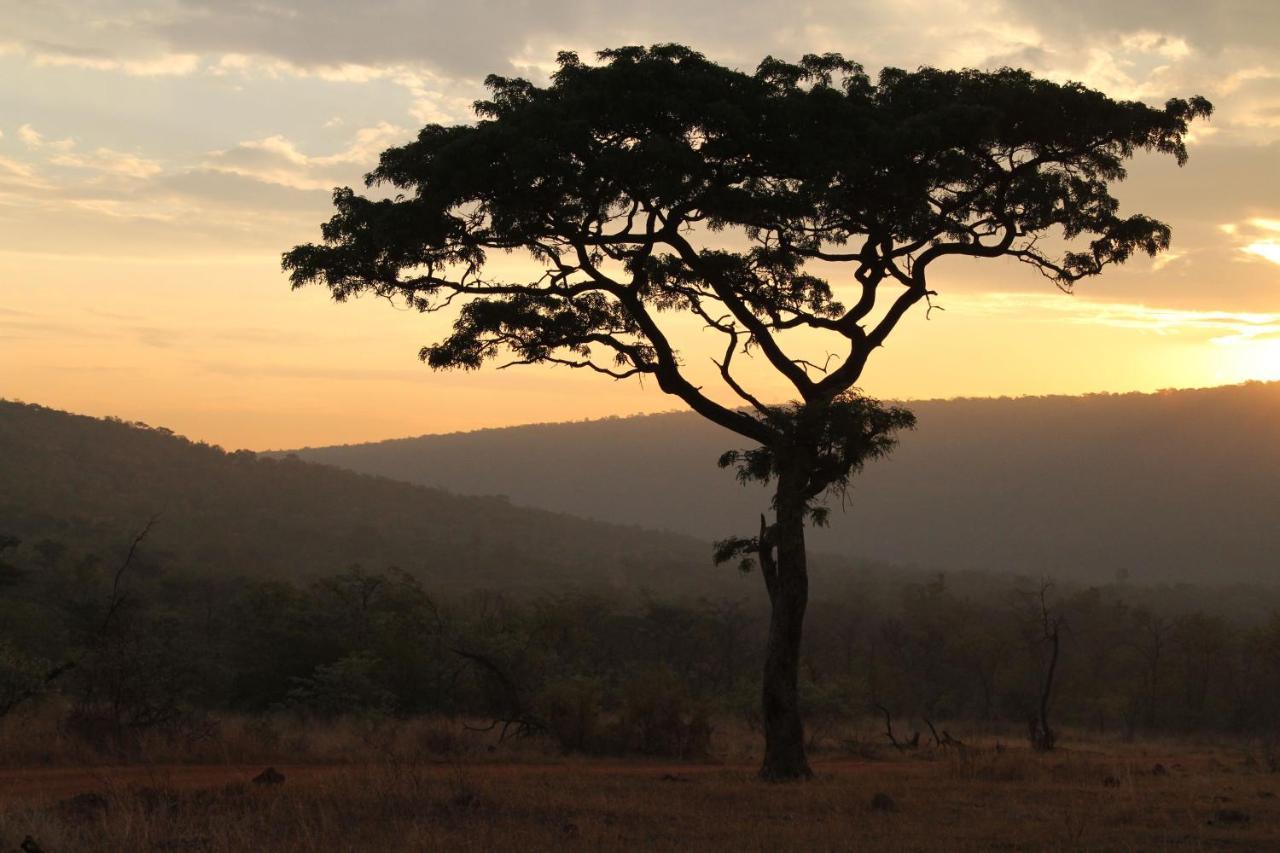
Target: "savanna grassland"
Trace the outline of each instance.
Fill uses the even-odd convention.
[[[1244,740],[1123,742],[1068,734],[1055,752],[1041,755],[1006,737],[973,736],[962,746],[894,751],[870,720],[816,746],[812,782],[770,786],[754,779],[756,736],[731,724],[716,734],[711,756],[698,762],[568,758],[540,739],[504,742],[445,721],[300,723],[267,718],[229,719],[194,742],[149,741],[127,759],[100,754],[60,733],[45,714],[8,720],[3,733],[4,770],[0,774],[0,849],[13,850],[28,836],[45,851],[562,850],[1135,850],[1276,849],[1280,842],[1280,776],[1268,745]],[[274,784],[253,781],[269,763],[284,779]]]
[[[76,417],[33,406],[0,406],[0,851],[603,850],[1122,850],[1280,849],[1280,592],[1268,583],[1143,583],[1121,576],[1105,583],[985,572],[934,572],[818,555],[798,678],[815,779],[785,786],[756,781],[761,762],[760,669],[769,623],[758,575],[710,565],[710,542],[522,508],[498,498],[468,498],[301,461],[226,452],[141,425]],[[1031,749],[1027,723],[1052,726],[1052,750]]]

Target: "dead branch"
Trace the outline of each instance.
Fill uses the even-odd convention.
[[[158,519],[159,513],[151,517],[142,529],[134,538],[123,561],[114,574],[111,593],[106,614],[103,621],[93,636],[93,645],[99,645],[105,637],[110,624],[116,613],[125,601],[125,597],[120,591],[120,586],[126,572],[133,560],[139,546],[146,537]],[[62,676],[79,665],[79,660],[67,660],[53,667],[47,671],[38,687],[32,687],[19,693],[0,706],[0,718],[4,717],[19,706],[41,694]]]
[[[105,636],[112,620],[127,598],[120,590],[120,585],[126,571],[131,564],[139,546],[146,537],[159,518],[159,514],[154,514],[132,541],[124,560],[115,573],[113,579],[111,594],[108,604],[108,608],[103,621],[96,635],[99,640]]]
[[[484,732],[492,731],[500,726],[499,743],[505,741],[508,736],[525,737],[547,730],[547,725],[542,720],[526,711],[520,696],[520,692],[513,679],[492,659],[482,654],[455,647],[450,647],[451,652],[479,666],[496,680],[504,693],[508,711],[506,715],[497,717],[487,726],[477,727],[464,724],[469,730]]]
[[[940,734],[928,717],[925,717],[924,720],[930,731],[933,742],[935,746],[940,748],[957,747],[964,747],[963,742],[953,737],[944,729]]]
[[[895,735],[892,726],[892,718],[890,713],[886,707],[877,703],[875,706],[883,715],[885,719],[886,731],[886,735],[893,746],[901,752],[910,749],[915,749],[919,747],[920,732],[915,732],[910,740],[904,741],[899,741]]]

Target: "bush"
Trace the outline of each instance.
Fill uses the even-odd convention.
[[[642,671],[623,685],[621,717],[618,724],[619,740],[627,750],[643,754],[684,758],[701,757],[709,754],[712,727],[707,709],[693,701],[686,686],[668,667],[660,666]]]
[[[396,703],[396,696],[383,685],[379,677],[381,662],[377,657],[365,652],[356,652],[347,655],[331,664],[317,666],[310,677],[295,679],[295,685],[289,692],[290,704],[322,715],[333,716],[352,714],[384,714],[393,710]]]
[[[133,748],[144,733],[158,731],[168,736],[199,737],[210,729],[203,712],[210,674],[200,656],[192,654],[188,638],[173,618],[128,624],[86,653],[68,676],[75,706],[65,722],[66,730],[98,749],[125,750]]]
[[[820,685],[810,680],[802,680],[799,685],[801,706],[810,750],[818,750],[822,743],[833,735],[839,727],[853,717],[856,701],[853,697],[854,692],[850,685],[839,681]]]
[[[6,641],[0,640],[0,718],[23,702],[36,697],[43,693],[45,686],[45,677],[49,667],[47,663],[26,654]]]
[[[600,749],[599,739],[600,731],[602,687],[598,680],[584,678],[564,678],[550,681],[543,690],[538,703],[549,730],[563,751],[593,752]]]

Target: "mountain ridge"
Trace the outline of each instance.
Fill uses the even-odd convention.
[[[502,498],[464,495],[291,458],[260,457],[249,451],[229,451],[141,424],[72,414],[32,404],[0,401],[0,534],[37,546],[44,542],[73,546],[95,560],[113,560],[149,518],[158,517],[143,549],[158,569],[297,580],[333,573],[358,563],[373,571],[398,566],[444,591],[482,588],[524,590],[576,585],[637,591],[646,585],[680,594],[733,590],[755,595],[757,583],[740,583],[731,570],[712,566],[710,544],[690,536],[582,519],[560,512],[513,506]]]
[[[1273,583],[1280,538],[1272,518],[1280,514],[1280,383],[1257,382],[1206,388],[1140,392],[909,401],[920,418],[919,432],[906,435],[892,459],[871,464],[855,484],[851,513],[833,513],[832,529],[812,531],[811,543],[818,550],[931,569],[1054,574],[1092,582],[1131,576],[1152,582],[1218,579]],[[689,412],[674,413],[498,428],[290,451],[302,458],[468,493],[507,495],[515,503],[710,538],[745,532],[769,500],[762,489],[743,489],[713,464],[719,453],[742,443]]]

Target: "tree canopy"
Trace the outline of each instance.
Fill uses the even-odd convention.
[[[385,151],[366,184],[390,189],[391,197],[367,197],[344,187],[334,193],[336,213],[323,229],[323,244],[297,246],[283,258],[296,286],[321,281],[339,299],[366,292],[402,298],[422,312],[456,308],[453,333],[421,350],[432,368],[475,368],[493,358],[585,368],[619,378],[648,375],[706,417],[762,444],[775,444],[788,423],[778,406],[760,399],[735,372],[734,355],[757,352],[789,382],[800,402],[828,404],[853,388],[871,354],[912,306],[934,294],[925,274],[933,261],[946,256],[1015,257],[1066,289],[1139,251],[1153,255],[1169,246],[1169,226],[1143,214],[1121,215],[1110,185],[1125,176],[1124,161],[1140,149],[1165,153],[1185,162],[1187,122],[1212,112],[1204,98],[1172,99],[1161,108],[1115,100],[1078,84],[1057,84],[1018,70],[883,70],[876,80],[838,54],[809,55],[794,64],[767,57],[753,74],[727,68],[684,46],[603,50],[598,66],[563,52],[549,86],[492,75],[474,126],[426,125],[412,143]],[[669,311],[693,312],[724,339],[719,374],[745,410],[719,404],[683,376],[680,354],[659,321]],[[817,366],[787,354],[783,335],[801,327],[832,334],[845,341],[835,362]],[[492,253],[518,250],[539,263],[528,279],[509,281],[487,274]]]

